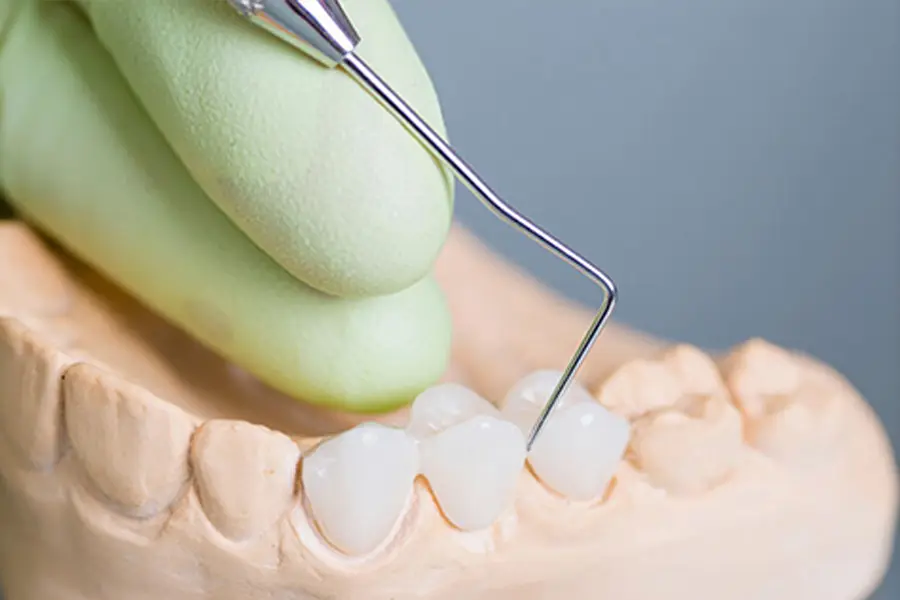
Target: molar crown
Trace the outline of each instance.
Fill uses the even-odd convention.
[[[578,382],[574,382],[560,400],[541,434],[533,446],[528,461],[543,483],[557,492],[574,500],[589,501],[602,496],[619,466],[630,438],[630,429],[628,421],[604,408]],[[524,378],[509,391],[504,402],[503,414],[519,426],[526,435],[560,379],[561,373],[553,371],[539,371]]]
[[[515,425],[500,418],[500,412],[487,401],[465,387],[455,384],[444,384],[426,390],[413,402],[407,431],[418,439],[421,459],[421,472],[427,479],[446,518],[458,528],[469,531],[483,529],[492,525],[512,502],[518,479],[525,461],[525,437]]]

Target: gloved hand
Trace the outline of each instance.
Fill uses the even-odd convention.
[[[444,298],[429,274],[451,224],[453,180],[399,124],[342,71],[324,69],[288,45],[241,20],[225,0],[45,0],[0,0],[0,184],[19,213],[75,254],[186,331],[274,387],[306,401],[354,411],[386,410],[403,403],[441,376],[450,352],[450,321]],[[438,103],[428,77],[386,0],[346,0],[345,7],[365,38],[359,52],[440,132],[442,125]]]

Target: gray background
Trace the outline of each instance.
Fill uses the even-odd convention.
[[[844,372],[871,401],[890,430],[895,447],[900,446],[900,0],[492,0],[392,0],[439,90],[452,142],[505,197],[609,271],[622,289],[618,319],[661,336],[711,347],[725,347],[756,335],[814,353]],[[458,195],[459,217],[501,252],[580,301],[597,302],[594,291],[572,271],[497,221],[467,193]],[[898,558],[879,599],[900,598],[900,562]]]
[[[877,408],[896,446],[900,445],[900,0],[680,0],[445,0],[392,0],[439,89],[453,143],[504,195],[610,272],[622,289],[617,319],[654,334],[710,347],[726,347],[756,335],[813,353],[845,372]],[[497,222],[466,193],[459,194],[458,216],[496,249],[574,298],[593,303],[595,294],[574,273]],[[895,556],[893,571],[876,599],[900,598],[900,560]]]

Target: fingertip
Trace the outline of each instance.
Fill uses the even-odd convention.
[[[110,5],[80,1],[88,7],[94,29],[154,122],[200,187],[247,237],[295,278],[320,291],[342,297],[372,296],[398,291],[423,278],[431,269],[450,226],[453,186],[448,174],[407,130],[343,70],[327,69],[244,22],[218,3],[185,3],[178,0]],[[365,35],[358,51],[438,132],[444,127],[437,97],[427,73],[387,0],[345,2],[352,21]]]
[[[315,178],[307,182],[303,193],[317,200],[314,207],[299,208],[292,219],[274,222],[261,234],[267,241],[264,245],[282,267],[303,282],[325,293],[340,297],[366,297],[395,293],[410,287],[430,273],[444,244],[452,222],[452,200],[447,194],[437,170],[422,163],[422,157],[410,157],[361,170],[344,169],[341,162],[321,156],[322,167]]]
[[[305,335],[316,340],[313,348],[298,348],[291,352],[290,320],[282,319],[279,328],[289,334],[276,336],[285,342],[276,353],[269,338],[266,351],[257,355],[264,360],[255,371],[273,386],[306,403],[358,414],[377,414],[390,411],[410,403],[417,395],[440,379],[450,360],[452,330],[450,312],[442,291],[430,276],[399,293],[377,298],[343,301],[356,305],[355,309],[334,312],[327,322],[323,319],[320,332],[310,326],[306,320],[303,324]]]

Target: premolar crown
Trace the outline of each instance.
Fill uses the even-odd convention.
[[[365,554],[374,550],[385,541],[402,515],[412,492],[415,478],[419,471],[419,456],[415,441],[405,431],[373,423],[365,423],[323,443],[303,462],[302,482],[311,509],[321,531],[336,548],[350,555]]]
[[[575,500],[586,501],[595,499],[603,494],[618,467],[629,441],[630,427],[628,420],[614,414],[599,404],[584,387],[575,381],[561,399],[540,437],[536,440],[528,459],[537,476],[549,487],[561,494]],[[503,414],[527,433],[559,380],[561,373],[553,371],[538,371],[520,381],[508,393],[504,403]]]
[[[499,411],[487,401],[465,387],[454,384],[444,384],[426,390],[413,403],[407,430],[419,440],[422,473],[427,479],[446,518],[461,530],[477,530],[489,527],[511,503],[514,496],[516,483],[525,461],[525,438],[516,426],[500,418]]]

